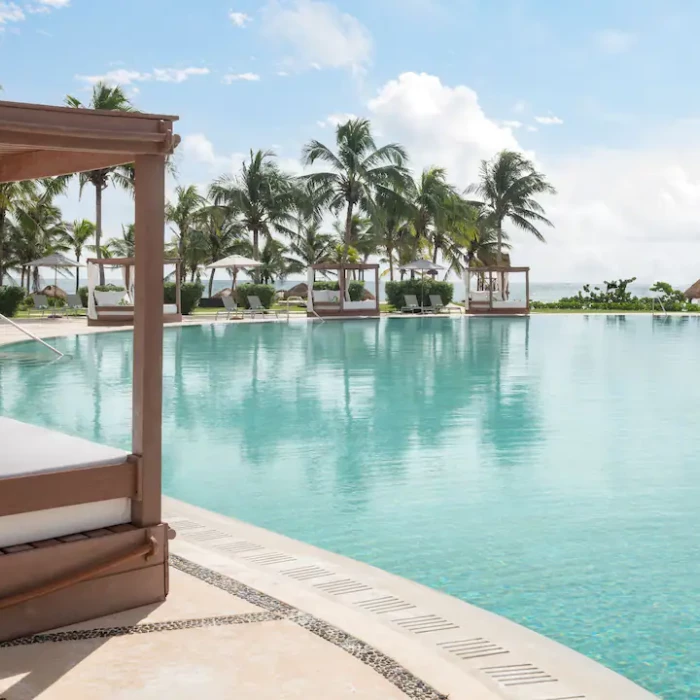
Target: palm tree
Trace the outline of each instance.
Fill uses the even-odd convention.
[[[492,161],[482,161],[479,182],[469,187],[468,192],[476,193],[483,201],[478,203],[485,206],[495,229],[497,240],[497,265],[502,265],[503,223],[507,219],[515,226],[532,234],[539,240],[544,242],[544,237],[535,224],[553,225],[544,215],[544,209],[534,198],[541,194],[555,194],[556,190],[546,179],[544,175],[536,170],[533,163],[521,154],[508,150],[500,152]]]
[[[251,233],[253,259],[260,260],[260,235],[264,236],[269,242],[274,232],[288,233],[293,222],[292,210],[297,203],[297,192],[290,177],[281,171],[274,160],[275,156],[274,152],[260,150],[256,152],[250,151],[250,162],[242,162],[240,174],[234,176],[222,175],[209,188],[209,197],[215,205],[223,207],[231,219],[239,218],[244,228]]]
[[[51,193],[44,192],[41,196],[17,205],[14,212],[10,235],[12,239],[16,257],[22,269],[22,282],[26,281],[28,287],[31,278],[34,291],[39,291],[39,273],[38,268],[34,268],[32,277],[31,272],[28,268],[28,263],[38,258],[47,256],[55,252],[68,250],[68,246],[65,242],[67,230],[66,224],[62,221],[60,209],[52,201]]]
[[[178,240],[177,256],[184,264],[190,236],[193,225],[206,202],[205,198],[199,193],[195,184],[187,187],[178,186],[175,191],[176,197],[176,204],[166,204],[166,220],[175,225],[174,232]],[[187,267],[183,264],[181,268],[182,280],[186,275]]]
[[[437,262],[438,251],[444,246],[445,242],[440,236],[444,228],[443,218],[450,199],[456,195],[454,188],[447,182],[445,168],[431,167],[423,170],[419,180],[411,185],[407,193],[412,200],[414,207],[413,227],[417,238],[430,244],[433,251],[433,262]]]
[[[122,225],[122,233],[121,238],[113,238],[108,241],[106,245],[110,254],[102,257],[113,257],[132,258],[135,254],[135,224]]]
[[[261,253],[260,260],[262,264],[257,270],[261,282],[271,284],[278,280],[282,281],[290,274],[301,272],[304,268],[303,263],[288,256],[288,248],[281,242],[270,238],[267,241]]]
[[[317,220],[300,218],[297,227],[297,231],[290,235],[290,242],[289,251],[299,262],[301,269],[308,269],[314,265],[328,263],[334,243],[334,237],[320,232],[321,223]],[[313,276],[315,281],[315,270]]]
[[[8,221],[8,217],[16,206],[38,195],[38,189],[36,181],[24,181],[20,182],[0,183],[0,284],[1,286],[6,272],[9,267],[10,258],[14,257],[13,252],[9,247],[10,239],[10,229]]]
[[[411,224],[415,213],[415,207],[409,199],[405,190],[382,189],[377,195],[374,209],[372,213],[372,224],[373,234],[377,247],[377,252],[384,252],[386,257],[381,260],[388,263],[390,280],[394,281],[394,264],[398,262],[397,257],[400,250],[409,248],[414,249],[417,242],[414,230]],[[411,254],[410,259],[415,258]]]
[[[216,206],[208,206],[200,210],[193,224],[190,237],[190,248],[197,253],[190,253],[188,257],[194,262],[195,257],[197,265],[210,263],[232,255],[250,253],[242,236],[243,232],[239,222],[228,217],[225,208]],[[209,297],[212,296],[214,276],[217,270],[212,269],[210,274],[208,288]]]
[[[89,183],[95,187],[95,246],[97,257],[101,257],[102,219],[102,198],[103,192],[112,182],[128,190],[133,183],[133,169],[128,166],[118,166],[85,172],[79,175],[80,189],[81,194],[85,185]],[[93,88],[89,108],[94,109],[128,112],[134,111],[133,105],[119,86],[112,87],[99,81]],[[65,99],[65,105],[76,108],[85,107],[78,98],[68,95]],[[104,269],[101,265],[99,270],[101,286],[105,284]]]
[[[393,143],[377,148],[373,138],[369,121],[365,119],[354,119],[338,126],[336,132],[336,153],[319,141],[313,140],[304,146],[302,158],[304,165],[312,165],[319,161],[330,166],[331,171],[314,173],[301,177],[315,200],[335,213],[345,209],[344,244],[344,260],[348,257],[352,234],[353,216],[358,208],[370,214],[375,207],[375,198],[378,192],[387,189],[401,189],[409,177],[404,165],[408,156],[401,145]]]
[[[64,236],[64,243],[73,251],[77,263],[79,263],[83,252],[83,249],[88,240],[94,236],[95,232],[95,225],[87,219],[75,220],[73,223],[66,226],[66,232]],[[76,268],[76,292],[77,294],[80,286],[80,267]]]

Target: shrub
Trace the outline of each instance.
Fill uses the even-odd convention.
[[[20,304],[23,302],[25,294],[23,289],[21,287],[9,286],[0,286],[0,313],[8,317],[14,316],[19,308]]]
[[[181,283],[181,311],[183,315],[189,315],[198,305],[204,289],[203,285],[199,282]],[[176,304],[176,282],[166,282],[164,285],[164,302],[167,304]]]
[[[87,286],[83,286],[79,288],[78,293],[81,299],[83,306],[86,307],[88,306],[88,288]]]
[[[360,280],[351,280],[348,285],[348,292],[351,301],[362,301],[364,294],[364,281]],[[322,280],[320,281],[315,281],[313,287],[316,291],[328,290],[335,291],[339,290],[339,281]]]
[[[439,295],[444,306],[452,302],[454,290],[453,284],[447,282],[434,280],[426,278],[422,280],[418,278],[401,281],[391,281],[386,283],[385,288],[385,292],[388,303],[395,308],[399,309],[405,306],[405,294],[411,294],[415,295],[420,306],[421,302],[421,296],[423,296],[422,304],[425,306],[430,306],[430,295]]]
[[[234,293],[236,301],[239,307],[249,308],[247,296],[257,296],[265,308],[271,308],[276,292],[274,285],[247,283],[237,286]]]

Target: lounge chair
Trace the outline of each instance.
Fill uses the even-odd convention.
[[[425,306],[421,307],[419,303],[416,295],[408,294],[404,295],[405,306],[401,309],[402,313],[418,313],[429,312],[433,310],[431,306]]]
[[[33,294],[32,296],[34,304],[34,309],[42,311],[42,317],[45,315],[45,311],[49,309],[48,302],[46,295],[38,294]]]
[[[85,311],[86,309],[79,294],[68,294],[66,300],[66,307],[73,315],[78,316],[80,311]]]
[[[223,296],[222,298],[223,306],[223,310],[218,310],[214,319],[217,320],[220,314],[226,314],[226,320],[230,320],[231,317],[239,313],[239,309],[232,296]]]
[[[248,311],[253,318],[257,314],[265,315],[268,314],[273,314],[277,317],[279,317],[278,311],[273,309],[268,309],[265,307],[257,296],[248,296],[247,299],[249,307]]]
[[[429,297],[432,309],[434,313],[442,313],[440,312],[447,307],[443,304],[441,296],[432,294]]]

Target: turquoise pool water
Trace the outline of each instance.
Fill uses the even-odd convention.
[[[315,324],[223,324],[165,331],[164,484],[168,494],[370,563],[447,592],[511,618],[589,655],[669,700],[700,698],[700,431],[696,425],[700,390],[700,322],[693,318],[538,316],[526,319],[417,319]],[[130,430],[131,333],[121,332],[55,341],[73,360],[50,363],[32,343],[0,349],[0,413],[128,449]]]

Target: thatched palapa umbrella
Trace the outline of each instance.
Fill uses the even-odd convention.
[[[684,296],[689,300],[695,300],[700,299],[700,280],[699,280],[684,292]]]

